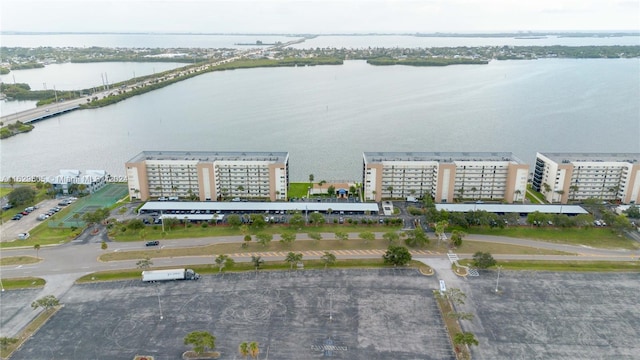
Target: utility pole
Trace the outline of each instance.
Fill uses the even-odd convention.
[[[497,293],[499,290],[499,283],[500,275],[500,271],[502,267],[502,266],[498,265],[500,266],[497,266],[498,270],[498,276],[497,276],[495,292]]]

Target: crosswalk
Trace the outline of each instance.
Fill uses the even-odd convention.
[[[327,252],[331,253],[337,256],[349,256],[358,255],[362,256],[367,255],[377,255],[381,256],[387,251],[385,250],[372,249],[374,250],[343,250],[309,251],[303,251],[301,252],[305,257],[322,256]],[[279,252],[247,252],[228,254],[227,255],[233,258],[239,258],[256,256],[265,257],[286,257],[289,252],[277,251]],[[436,252],[425,250],[410,250],[411,256],[430,255],[438,254]]]
[[[469,268],[468,271],[468,276],[479,276],[479,273],[477,269],[475,269]]]

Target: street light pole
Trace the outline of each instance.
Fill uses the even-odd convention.
[[[499,290],[499,283],[500,275],[500,271],[502,267],[503,266],[497,266],[498,270],[498,276],[497,276],[495,292],[497,293]]]

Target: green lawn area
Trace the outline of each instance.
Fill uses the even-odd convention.
[[[237,242],[182,248],[151,249],[111,252],[101,255],[99,259],[106,262],[110,261],[131,260],[149,258],[159,258],[209,255],[213,257],[219,254],[237,254],[267,252],[331,251],[342,250],[387,250],[388,242],[382,239],[376,239],[366,243],[363,239],[353,238],[345,241],[337,240],[310,240],[303,234],[299,234],[296,241],[292,244],[285,244],[279,241],[273,241],[265,246],[252,241],[247,248],[243,248],[241,244]],[[556,251],[537,249],[514,245],[477,242],[465,242],[456,252],[461,253],[474,253],[478,251],[486,251],[496,254],[542,254],[567,255],[567,253]],[[418,250],[427,250],[444,253],[448,250],[445,246],[439,246],[433,242],[427,246]],[[404,246],[404,241],[399,242]]]
[[[43,287],[46,283],[44,279],[40,278],[30,277],[26,277],[24,278],[2,279],[2,285],[5,290],[21,289],[28,288],[34,288]]]
[[[482,228],[476,227],[464,230],[470,234],[476,234],[491,235],[540,240],[550,242],[577,245],[584,245],[598,248],[631,249],[631,250],[640,248],[638,243],[621,235],[614,233],[611,229],[590,227],[586,228],[524,227],[512,227],[500,229]]]
[[[140,279],[142,269],[129,270],[97,272],[84,276],[76,281],[79,283],[98,281],[111,281],[127,279]],[[347,260],[338,260],[333,265],[326,266],[331,269],[340,268],[391,268],[392,266],[384,264],[382,259],[351,259]],[[259,271],[288,271],[292,268],[289,263],[282,261],[265,261]],[[232,272],[255,271],[253,264],[249,262],[236,263],[230,268],[225,268],[222,272]],[[190,266],[190,268],[201,274],[215,274],[219,273],[218,267],[213,264],[201,265]],[[320,260],[303,260],[304,270],[317,269],[325,269],[325,264]],[[424,274],[432,273],[431,267],[416,261],[412,261],[404,268],[413,268],[420,271]],[[294,271],[301,271],[294,267]],[[152,269],[162,269],[160,267]]]
[[[39,262],[41,259],[35,257],[29,256],[13,256],[11,257],[0,257],[0,266],[17,265],[30,264]]]
[[[9,187],[9,188],[4,187],[0,187],[0,197],[3,197],[10,193],[13,189]]]
[[[603,272],[640,272],[640,261],[617,262],[601,261],[543,261],[533,260],[529,261],[509,260],[502,260],[497,263],[504,269],[510,270],[545,271],[558,271]],[[464,265],[471,266],[472,260],[461,260],[460,263]]]
[[[311,185],[308,183],[291,183],[289,184],[288,193],[288,197],[291,198],[297,198],[306,197],[308,193],[308,187]]]
[[[225,225],[214,226],[209,224],[206,228],[195,224],[190,226],[178,225],[171,230],[165,229],[167,234],[163,234],[161,225],[147,226],[144,233],[144,240],[178,239],[187,238],[197,238],[219,236],[228,236],[241,235],[239,228],[235,228]],[[305,226],[297,234],[316,233],[334,233],[338,231],[345,232],[377,232],[398,231],[401,226],[388,226],[375,223],[370,225],[340,224],[326,224],[322,226]],[[140,231],[133,231],[128,229],[124,232],[120,231],[122,227],[116,227],[110,232],[110,236],[113,240],[125,242],[143,240],[140,235]],[[288,225],[266,225],[263,229],[257,229],[249,228],[249,234],[254,235],[259,233],[272,234],[279,234],[294,231]]]

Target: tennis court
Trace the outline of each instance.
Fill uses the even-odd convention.
[[[86,225],[82,220],[82,216],[86,213],[93,212],[101,208],[109,207],[127,195],[127,184],[119,183],[111,183],[96,192],[86,197],[80,198],[71,205],[72,209],[63,219],[58,219],[54,222],[49,222],[49,227],[78,227]],[[80,214],[77,216],[74,214]]]

